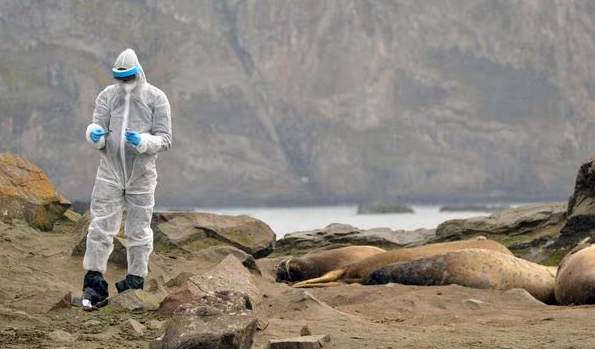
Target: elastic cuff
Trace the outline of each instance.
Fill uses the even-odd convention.
[[[102,127],[96,124],[92,123],[88,125],[86,132],[86,140],[96,149],[102,149],[105,145],[105,136],[101,136],[98,142],[94,143],[90,136],[90,133],[95,129],[102,129]]]
[[[140,153],[144,153],[147,151],[148,145],[148,135],[143,133],[144,134],[140,134],[141,139],[140,143],[136,146],[135,145],[136,150]]]

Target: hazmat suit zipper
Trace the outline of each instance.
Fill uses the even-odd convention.
[[[126,159],[126,138],[125,133],[128,126],[129,115],[130,107],[130,92],[125,90],[126,93],[125,98],[125,102],[123,118],[121,133],[120,150],[120,154],[122,163],[123,173],[123,188],[125,191],[128,180],[127,168]]]

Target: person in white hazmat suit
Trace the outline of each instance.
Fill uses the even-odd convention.
[[[148,270],[149,256],[153,249],[153,232],[150,226],[154,204],[154,194],[157,182],[156,162],[157,154],[170,149],[172,142],[172,135],[170,105],[166,94],[148,82],[134,50],[126,49],[117,57],[111,73],[117,82],[107,87],[97,95],[91,124],[86,129],[86,139],[99,152],[100,161],[92,193],[90,211],[91,219],[88,231],[83,267],[87,272],[84,278],[82,304],[84,310],[91,310],[108,301],[108,285],[103,276],[106,271],[108,259],[113,250],[113,240],[119,231],[125,208],[127,215],[124,231],[127,238],[127,276],[115,284],[119,293],[129,289],[142,289]]]

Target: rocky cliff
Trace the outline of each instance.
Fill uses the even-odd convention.
[[[282,1],[272,0],[150,0],[99,2],[61,1],[0,1],[0,150],[16,152],[37,164],[69,199],[86,199],[90,194],[98,158],[84,140],[84,131],[90,120],[95,95],[110,81],[109,70],[117,54],[126,47],[135,48],[150,80],[170,96],[174,118],[175,146],[159,159],[158,203],[170,205],[224,205],[248,203],[299,203],[351,201],[378,198],[417,200],[566,198],[571,194],[577,167],[595,150],[595,107],[595,71],[590,67],[595,58],[595,5],[587,0],[568,1],[558,0],[435,0],[419,1],[325,0]]]

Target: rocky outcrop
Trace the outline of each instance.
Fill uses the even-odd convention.
[[[276,246],[275,254],[301,254],[316,249],[338,247],[342,245],[369,245],[387,249],[391,249],[421,245],[436,237],[433,229],[418,229],[413,231],[397,230],[392,230],[388,228],[360,229],[347,224],[334,223],[324,228],[311,231],[288,233],[281,239],[277,241]]]
[[[0,153],[0,219],[5,220],[15,219],[25,221],[34,228],[44,231],[52,230],[54,224],[69,207],[69,203],[57,190],[46,174],[41,171],[34,163],[15,154],[9,153]]]
[[[554,250],[554,245],[566,220],[566,203],[550,203],[527,205],[500,211],[487,216],[480,216],[472,218],[451,220],[441,223],[436,230],[436,238],[431,242],[440,242],[466,239],[475,236],[482,235],[501,242],[517,254],[536,262],[542,262],[546,261],[550,264],[554,264],[562,257],[557,251],[554,260],[549,260]]]
[[[358,214],[376,214],[399,213],[414,213],[413,208],[403,203],[396,203],[384,201],[373,201],[375,202],[363,203],[359,203],[357,211]]]
[[[276,235],[266,223],[247,215],[233,216],[188,211],[186,212],[156,212],[153,216],[152,224],[155,242],[167,245],[172,245],[190,251],[196,251],[214,245],[229,245],[237,248],[257,258],[263,257],[271,253],[275,246]]]
[[[498,236],[540,235],[549,229],[556,229],[558,226],[558,233],[561,226],[565,221],[565,215],[567,207],[565,203],[546,203],[544,204],[536,204],[517,207],[500,211],[487,216],[479,216],[471,218],[449,220],[442,223],[436,228],[436,237],[435,241],[440,242],[466,239],[476,235],[484,235],[490,238],[498,238]]]
[[[587,237],[595,238],[595,166],[594,159],[592,158],[580,166],[576,176],[574,191],[568,202],[567,219],[565,224],[561,230],[559,240],[557,244],[560,247],[569,245],[573,245]]]

